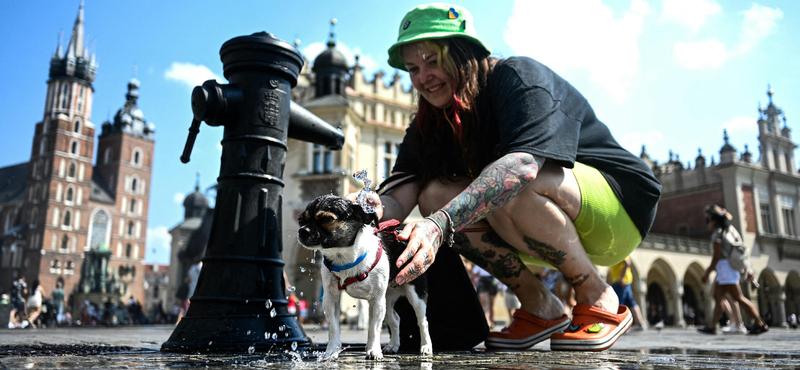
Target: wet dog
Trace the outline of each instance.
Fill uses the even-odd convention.
[[[426,316],[427,283],[424,275],[403,286],[395,286],[392,282],[400,269],[396,267],[397,256],[405,249],[405,243],[397,240],[396,235],[402,228],[397,222],[383,223],[376,228],[377,218],[374,213],[366,213],[360,205],[338,196],[324,195],[313,200],[299,217],[300,228],[298,232],[299,242],[306,248],[320,251],[325,265],[321,270],[324,287],[323,305],[324,313],[329,324],[329,334],[325,357],[336,358],[341,349],[340,328],[340,295],[344,290],[352,297],[367,300],[369,304],[369,320],[366,359],[383,359],[383,351],[394,354],[400,348],[399,315],[392,309],[387,313],[387,307],[392,308],[397,300],[404,295],[414,309],[420,331],[421,344],[420,355],[432,355],[432,346]],[[390,342],[381,350],[380,335],[384,318],[390,331]]]

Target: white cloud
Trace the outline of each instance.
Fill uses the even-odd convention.
[[[174,203],[178,205],[182,205],[184,198],[185,198],[185,194],[181,193],[174,193],[173,198]]]
[[[755,130],[756,126],[756,121],[753,117],[749,116],[737,116],[729,119],[722,124],[722,128],[727,130],[731,134],[744,131],[751,131]]]
[[[156,226],[158,227],[148,229],[147,234],[147,249],[145,253],[145,262],[152,264],[162,264],[166,265],[170,263],[170,251],[171,237],[166,226]]]
[[[663,19],[673,22],[686,27],[693,32],[697,32],[706,22],[709,18],[723,11],[721,7],[715,0],[662,0],[662,11],[661,15]]]
[[[225,81],[205,66],[196,64],[180,62],[173,62],[167,71],[165,71],[164,76],[167,80],[171,80],[176,81],[190,88],[200,85],[207,80]]]
[[[778,23],[783,17],[783,12],[777,8],[771,8],[757,4],[753,4],[747,11],[743,12],[743,18],[741,37],[739,44],[736,49],[737,53],[743,54],[748,52],[756,46],[760,42],[774,31]]]
[[[756,4],[753,4],[750,9],[742,12],[742,20],[739,39],[737,43],[731,47],[727,46],[716,37],[701,41],[677,42],[673,48],[673,54],[677,63],[684,68],[692,70],[704,70],[717,69],[730,59],[743,56],[755,48],[760,42],[773,33],[783,16],[783,12],[777,8],[771,8]]]
[[[619,142],[628,151],[638,156],[641,151],[643,145],[648,146],[647,152],[653,157],[654,150],[659,151],[660,147],[656,148],[651,145],[657,146],[664,141],[664,133],[658,130],[648,130],[650,131],[636,132],[629,132],[622,135]]]
[[[683,67],[690,70],[706,70],[719,68],[728,59],[730,54],[727,50],[725,45],[721,41],[714,39],[709,40],[692,42],[677,42],[673,48],[673,54],[678,64]]]
[[[639,44],[646,16],[651,12],[648,4],[642,0],[632,0],[628,9],[621,14],[616,14],[600,0],[568,0],[556,1],[538,0],[534,1],[516,0],[504,34],[505,41],[511,48],[514,54],[530,56],[559,71],[583,71],[588,72],[590,80],[599,86],[618,102],[623,102],[627,97],[638,76],[640,55]]]

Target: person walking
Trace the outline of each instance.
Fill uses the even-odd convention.
[[[622,261],[610,267],[608,273],[609,279],[612,283],[612,287],[619,298],[621,304],[625,305],[632,310],[635,324],[639,330],[647,330],[647,324],[643,317],[639,306],[635,299],[632,286],[633,280],[633,276],[632,261],[630,255]]]
[[[27,313],[28,321],[32,327],[37,328],[37,320],[42,312],[43,296],[44,298],[45,293],[43,288],[38,280],[34,280],[30,294],[27,301]]]
[[[748,311],[749,315],[755,320],[755,325],[749,330],[748,334],[761,334],[768,331],[768,327],[759,314],[754,304],[742,293],[740,285],[741,273],[732,267],[728,259],[734,248],[742,243],[741,235],[731,223],[733,217],[726,209],[719,205],[713,204],[705,208],[707,229],[712,232],[711,241],[713,253],[711,262],[702,277],[702,282],[707,283],[711,272],[716,271],[715,283],[717,288],[713,290],[715,302],[713,317],[709,325],[697,330],[705,334],[717,334],[717,325],[722,315],[724,295],[729,295]]]
[[[474,17],[462,6],[436,3],[418,6],[406,13],[399,25],[397,41],[388,49],[389,65],[409,73],[412,85],[419,93],[417,111],[402,142],[391,174],[378,189],[380,196],[370,196],[367,201],[377,209],[379,219],[405,219],[416,205],[425,219],[407,224],[398,238],[409,242],[396,264],[402,268],[394,283],[401,285],[412,281],[442,258],[438,252],[453,248],[510,287],[522,302],[507,330],[489,333],[484,344],[492,348],[525,349],[549,338],[552,350],[598,351],[610,348],[632,324],[631,314],[593,265],[612,265],[631,253],[646,235],[654,219],[661,186],[651,170],[642,160],[621,147],[581,94],[548,67],[528,57],[494,58],[476,33]],[[550,293],[522,262],[558,268],[575,290],[577,304],[568,317],[560,300]],[[482,325],[465,318],[460,325]],[[437,318],[429,315],[433,334]],[[431,289],[430,296],[449,293]]]

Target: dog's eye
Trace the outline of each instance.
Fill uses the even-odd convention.
[[[337,218],[334,214],[327,212],[319,212],[321,213],[317,213],[315,217],[317,222],[321,224],[327,224],[333,222],[337,220]]]

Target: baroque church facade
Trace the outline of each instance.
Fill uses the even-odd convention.
[[[73,310],[86,298],[98,304],[102,300],[133,296],[137,300],[144,301],[144,264],[148,209],[153,159],[155,126],[144,119],[143,111],[138,107],[139,83],[135,78],[128,83],[123,107],[117,111],[112,121],[103,123],[98,136],[91,118],[97,62],[84,45],[84,9],[81,3],[66,51],[59,44],[50,61],[43,117],[35,126],[29,161],[0,169],[0,287],[8,287],[16,275],[23,275],[29,285],[38,279],[49,296],[58,281],[63,282],[67,297],[72,297]]]

